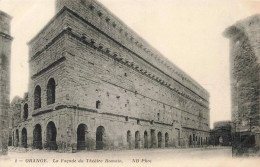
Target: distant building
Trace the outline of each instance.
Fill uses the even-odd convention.
[[[238,22],[225,30],[224,35],[230,39],[230,55],[231,77],[231,84],[232,106],[232,121],[234,124],[235,141],[240,142],[240,146],[245,145],[245,147],[260,146],[260,98],[259,94],[260,82],[260,37],[260,15],[254,15]]]
[[[30,54],[29,59],[30,77],[28,98],[22,100],[20,110],[19,124],[14,125],[12,133],[14,146],[64,150],[125,149],[180,147],[191,147],[205,145],[209,142],[209,93],[195,81],[165,58],[96,0],[56,0],[56,15],[29,43]],[[15,101],[11,104],[16,107]]]
[[[1,11],[0,12],[0,154],[5,154],[7,153],[8,137],[9,130],[8,129],[8,122],[9,118],[8,114],[10,102],[10,69],[11,51],[11,47],[12,39],[13,39],[10,35],[10,25],[11,17],[7,14]]]
[[[211,131],[210,129],[210,145],[219,146],[231,146],[232,142],[231,130],[232,126],[232,122],[230,121],[220,121],[215,123],[214,122],[214,127]]]

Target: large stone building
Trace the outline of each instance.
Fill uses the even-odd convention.
[[[260,107],[259,89],[260,87],[260,49],[259,44],[260,46],[259,34],[260,36],[260,15],[255,15],[240,21],[225,30],[225,36],[230,39],[230,55],[231,77],[231,85],[232,107],[232,121],[234,124],[235,129],[234,131],[237,135],[234,136],[240,144],[249,146],[252,145],[256,145],[260,146]]]
[[[20,113],[12,132],[13,136],[13,143],[18,146],[40,148],[65,150],[88,149],[125,149],[179,147],[197,146],[207,144],[209,137],[209,93],[181,70],[170,62],[98,2],[94,0],[56,0],[56,15],[29,43],[29,60],[30,76],[28,96],[24,99],[16,100],[21,105],[11,104],[16,108],[14,113]]]
[[[4,154],[7,153],[8,133],[8,114],[10,102],[10,67],[11,47],[12,38],[10,35],[10,23],[11,17],[7,14],[1,11],[0,12],[0,154]]]

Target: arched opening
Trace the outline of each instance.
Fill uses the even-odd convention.
[[[46,137],[46,148],[50,150],[57,150],[58,147],[57,146],[56,140],[57,132],[55,124],[51,121],[52,122],[49,122],[47,126]]]
[[[203,145],[203,140],[201,136],[201,145]]]
[[[155,130],[153,129],[151,129],[151,148],[155,148],[156,146],[156,137]]]
[[[13,137],[10,133],[8,141],[8,146],[12,146],[13,142],[13,138],[12,140]]]
[[[148,134],[146,130],[144,133],[144,148],[147,148],[148,150]]]
[[[86,146],[86,142],[87,130],[87,126],[84,124],[80,124],[77,129],[77,150],[85,150]]]
[[[140,135],[139,131],[136,131],[135,134],[135,148],[138,149],[140,148]]]
[[[104,149],[104,140],[105,128],[103,126],[99,126],[97,129],[96,134],[96,148],[97,150],[101,150]]]
[[[15,146],[15,136],[13,131],[12,138],[12,146]]]
[[[16,135],[15,146],[18,147],[19,143],[19,131],[20,130],[16,129]]]
[[[24,106],[24,112],[23,116],[24,120],[27,120],[28,116],[28,106],[27,102]]]
[[[22,131],[22,146],[25,148],[27,148],[27,132],[26,128],[23,128]]]
[[[34,109],[42,108],[41,107],[41,89],[39,85],[37,86],[36,87],[34,93]]]
[[[168,133],[165,133],[165,147],[168,147],[169,137]]]
[[[217,138],[216,145],[223,145],[223,137],[222,136],[218,136]]]
[[[191,147],[192,143],[192,136],[190,134],[189,140],[189,144]]]
[[[158,148],[161,148],[162,146],[162,136],[161,132],[158,132],[157,136],[158,140]]]
[[[131,131],[127,131],[127,140],[128,148],[131,149]]]
[[[52,77],[48,82],[47,87],[47,105],[54,104],[55,102],[55,92],[56,86],[55,81]]]
[[[177,144],[179,147],[181,143],[180,142],[180,129],[176,129],[177,131]]]
[[[36,149],[42,149],[42,132],[41,125],[37,124],[34,129],[33,134],[33,147]]]

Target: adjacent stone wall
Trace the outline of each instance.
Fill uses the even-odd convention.
[[[5,13],[1,11],[0,12],[0,154],[6,154],[8,149],[7,150],[8,140],[9,131],[8,126],[9,128],[8,119],[8,114],[10,102],[9,97],[10,99],[10,68],[11,44],[12,38],[10,35],[10,23],[11,17]]]
[[[213,145],[218,146],[216,145],[225,146],[231,146],[232,142],[232,132],[231,132],[233,127],[232,126],[232,122],[230,121],[222,121],[214,123],[214,127],[210,132],[210,141],[209,141],[211,145]]]
[[[260,32],[259,26],[260,16],[256,15],[240,21],[236,24],[230,27],[226,30],[225,34],[230,40],[231,53],[230,54],[231,77],[232,109],[232,120],[235,124],[236,130],[237,132],[241,131],[252,131],[259,132],[259,95],[260,89],[259,74],[260,70],[259,65],[259,40],[258,40]]]

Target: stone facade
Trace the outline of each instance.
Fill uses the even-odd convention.
[[[10,66],[11,46],[12,38],[10,35],[10,23],[11,17],[7,14],[1,11],[0,12],[0,154],[6,154],[8,149],[7,150],[8,138],[8,114],[10,102],[9,97],[10,99]]]
[[[238,22],[232,26],[226,29],[224,35],[230,39],[230,55],[231,77],[231,84],[232,106],[232,121],[234,124],[234,132],[239,134],[234,136],[239,136],[239,142],[243,143],[247,143],[256,144],[260,147],[260,135],[259,137],[260,129],[259,123],[260,117],[259,118],[260,111],[259,104],[259,92],[260,84],[259,79],[260,75],[260,68],[259,64],[260,60],[260,43],[259,39],[260,31],[260,15],[255,15]]]
[[[88,150],[99,149],[129,149],[201,146],[208,143],[209,135],[209,93],[186,74],[170,62],[123,23],[103,6],[94,0],[77,0],[73,1],[65,0],[56,0],[56,15],[29,43],[29,57],[30,77],[28,99],[24,99],[21,105],[21,115],[27,115],[23,113],[28,111],[28,116],[13,128],[13,134],[17,131],[19,135],[14,135],[14,141],[27,141],[20,146],[39,148],[54,149],[70,151],[84,149]]]

